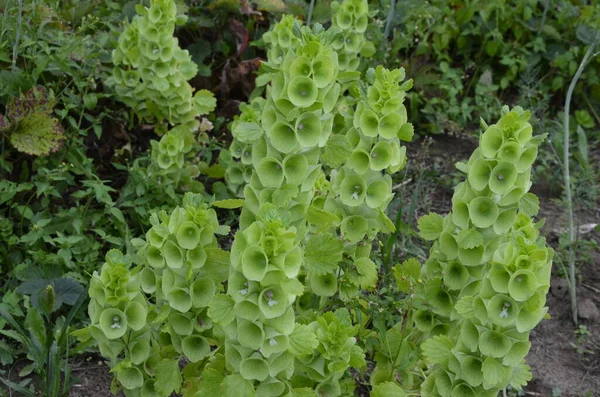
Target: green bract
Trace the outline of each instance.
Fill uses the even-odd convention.
[[[112,54],[112,59],[115,66],[109,84],[113,85],[120,99],[135,111],[141,119],[149,121],[166,122],[172,125],[184,125],[187,129],[196,130],[199,124],[197,117],[213,110],[216,104],[215,100],[210,92],[203,90],[194,93],[188,81],[196,75],[198,68],[187,51],[180,48],[177,39],[173,37],[175,26],[185,22],[185,17],[177,14],[177,8],[174,0],[152,0],[149,8],[140,6],[135,8],[138,13],[127,26],[119,38],[117,47]]]
[[[545,315],[545,295],[548,290],[553,251],[546,246],[531,218],[538,210],[520,204],[534,202],[532,193],[527,193],[530,187],[530,167],[543,137],[532,137],[529,113],[518,107],[511,110],[505,107],[502,118],[495,124],[488,127],[481,136],[480,148],[475,151],[466,165],[467,180],[456,189],[453,199],[453,211],[444,218],[430,215],[421,219],[419,224],[423,237],[435,241],[428,261],[423,270],[429,280],[424,287],[437,321],[449,325],[441,340],[439,336],[428,339],[422,346],[426,360],[431,366],[421,388],[421,396],[440,396],[450,392],[449,385],[455,385],[451,395],[496,395],[509,384],[518,390],[532,378],[523,359],[529,348],[529,333]],[[419,314],[414,320],[418,329],[433,336],[426,316]],[[519,167],[519,160],[523,153],[528,153],[526,160]]]

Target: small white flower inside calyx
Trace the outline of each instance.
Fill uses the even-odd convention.
[[[121,328],[120,322],[120,318],[118,316],[114,316],[113,319],[113,324],[111,325],[111,329],[114,329]]]
[[[511,305],[509,302],[505,302],[504,305],[503,310],[500,312],[499,317],[502,318],[508,318],[509,315],[507,309],[508,311],[508,307],[509,309]]]

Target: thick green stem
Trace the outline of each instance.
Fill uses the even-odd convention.
[[[570,172],[569,168],[570,148],[570,140],[569,121],[570,105],[574,89],[578,80],[583,72],[584,68],[593,52],[595,46],[594,42],[589,48],[580,64],[578,69],[569,86],[565,102],[564,117],[564,175],[566,198],[568,222],[569,246],[568,266],[569,272],[569,282],[573,323],[578,324],[576,287],[575,270],[575,257],[574,246],[576,242],[574,226],[574,220],[571,188],[570,183]]]
[[[391,0],[390,7],[387,17],[386,22],[384,34],[386,38],[389,38],[391,33],[392,27],[392,23],[395,11],[395,5],[396,1],[395,0]]]

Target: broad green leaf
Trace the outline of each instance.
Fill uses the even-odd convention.
[[[455,310],[462,316],[466,318],[470,318],[474,316],[473,309],[473,297],[471,296],[463,296],[455,305]]]
[[[225,199],[223,200],[219,200],[212,203],[213,208],[214,207],[228,209],[233,209],[242,207],[244,204],[244,200],[242,199]]]
[[[396,281],[397,286],[400,291],[407,293],[409,292],[411,282],[418,280],[420,275],[421,270],[421,266],[419,262],[413,258],[406,260],[401,264],[394,266],[394,274]]]
[[[289,339],[289,352],[293,355],[298,358],[311,355],[318,346],[319,344],[316,336],[310,329],[307,325],[300,324],[296,324],[294,331],[290,334]]]
[[[311,236],[305,247],[305,265],[308,270],[317,274],[327,274],[337,269],[338,265],[342,258],[343,250],[343,244],[338,238],[328,233]]]
[[[457,236],[457,241],[460,248],[467,249],[471,249],[481,245],[483,242],[483,237],[476,229],[472,228],[473,229],[466,229],[461,231]]]
[[[165,359],[157,364],[154,369],[155,377],[155,389],[159,395],[168,396],[173,392],[178,393],[180,390],[183,382],[178,360],[171,360]]]
[[[524,214],[531,217],[536,216],[539,211],[540,205],[538,197],[532,193],[526,193],[519,201],[519,211]]]
[[[235,138],[240,142],[245,143],[251,143],[256,141],[263,135],[263,131],[259,124],[252,122],[243,122],[239,121],[234,124],[235,128],[232,129],[232,133]]]
[[[230,253],[219,248],[204,248],[207,256],[205,264],[200,270],[198,275],[210,278],[217,282],[221,282],[227,279],[230,265]]]
[[[28,154],[38,156],[45,156],[60,149],[65,138],[63,129],[58,120],[44,113],[36,112],[24,117],[18,125],[17,129],[13,130],[10,136],[10,143],[19,151]]]
[[[583,127],[586,128],[593,128],[595,125],[594,119],[591,116],[587,110],[578,110],[576,111],[575,112],[575,116],[578,124]]]
[[[216,105],[216,100],[211,92],[207,90],[203,89],[198,91],[194,96],[195,103],[197,108],[201,115],[207,114],[211,112],[215,109]]]
[[[55,291],[57,296],[65,303],[69,305],[73,305],[84,291],[84,289],[78,282],[70,278],[64,277],[54,281]]]
[[[350,143],[345,135],[332,135],[327,142],[327,143],[323,150],[322,157],[323,162],[327,165],[333,168],[337,168],[346,162],[352,153],[352,149]]]
[[[506,374],[504,370],[508,369],[495,359],[491,357],[487,357],[484,361],[482,366],[482,370],[484,379],[484,387],[488,388],[493,387],[502,387],[502,382]]]
[[[244,378],[238,374],[233,374],[225,377],[223,384],[223,395],[226,396],[248,397],[252,397],[256,394],[253,387],[252,383]]]
[[[374,386],[371,393],[371,397],[405,397],[406,393],[402,389],[400,386],[393,382],[383,382],[385,383],[380,383]]]
[[[444,335],[439,335],[431,338],[424,342],[421,346],[421,348],[425,357],[426,361],[432,364],[442,363],[446,362],[452,353],[453,343],[451,339]]]
[[[377,283],[378,277],[378,269],[375,263],[368,258],[364,257],[356,260],[355,265],[358,271],[359,275],[358,279],[360,285],[362,289],[371,289],[375,287]]]
[[[430,241],[437,239],[442,232],[443,228],[443,217],[436,213],[431,213],[421,217],[418,221],[419,234],[423,238]]]
[[[334,214],[311,205],[308,209],[307,217],[307,221],[312,224],[319,226],[324,229],[328,228],[331,226],[338,226],[340,222],[339,218]]]
[[[223,326],[227,325],[233,321],[235,317],[234,308],[235,303],[232,298],[227,295],[220,294],[213,297],[209,305],[208,312],[209,317],[215,322]]]

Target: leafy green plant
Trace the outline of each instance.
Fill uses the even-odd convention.
[[[206,90],[201,90],[193,94],[193,87],[187,82],[197,74],[198,68],[187,51],[180,48],[177,39],[173,37],[175,26],[185,22],[185,16],[177,14],[177,8],[174,0],[157,0],[151,2],[150,8],[137,5],[136,10],[138,14],[125,29],[119,38],[118,46],[113,52],[112,58],[115,66],[109,84],[114,85],[118,96],[126,104],[143,120],[154,120],[159,123],[166,121],[173,126],[181,124],[193,130],[198,128],[197,116],[208,113],[216,103],[211,93]]]
[[[454,195],[452,212],[444,218],[434,213],[419,220],[420,233],[424,238],[435,241],[421,277],[428,279],[423,287],[422,302],[415,303],[432,313],[427,315],[415,314],[415,326],[428,337],[421,346],[425,360],[430,366],[421,388],[421,395],[443,395],[450,392],[462,395],[495,395],[509,384],[518,390],[532,378],[523,359],[530,347],[529,333],[546,314],[545,297],[548,290],[553,252],[539,236],[538,228],[531,219],[539,210],[538,198],[530,193],[530,169],[544,135],[533,137],[528,113],[519,108],[503,108],[503,115],[495,125],[487,126],[480,139],[480,146],[466,163],[460,163],[456,166],[467,174],[467,180],[458,185]]]
[[[47,155],[60,149],[65,138],[63,129],[58,120],[53,117],[54,100],[50,98],[43,87],[37,86],[24,93],[20,98],[13,98],[7,106],[5,115],[0,114],[0,133],[8,138],[10,142],[18,151],[37,156]]]
[[[45,396],[66,396],[73,382],[69,365],[62,366],[63,360],[68,359],[71,345],[68,338],[73,319],[86,298],[83,287],[73,279],[65,277],[55,278],[40,278],[46,276],[39,270],[38,278],[33,278],[24,282],[17,288],[15,292],[29,296],[31,306],[27,310],[24,327],[14,318],[4,305],[0,303],[0,316],[14,329],[10,330],[0,330],[1,334],[17,341],[26,349],[32,362],[22,373],[35,371],[41,378],[40,391]],[[36,396],[36,393],[7,379],[0,378],[5,385],[16,392],[26,396]],[[72,306],[65,317],[59,316],[60,310],[63,305]]]

